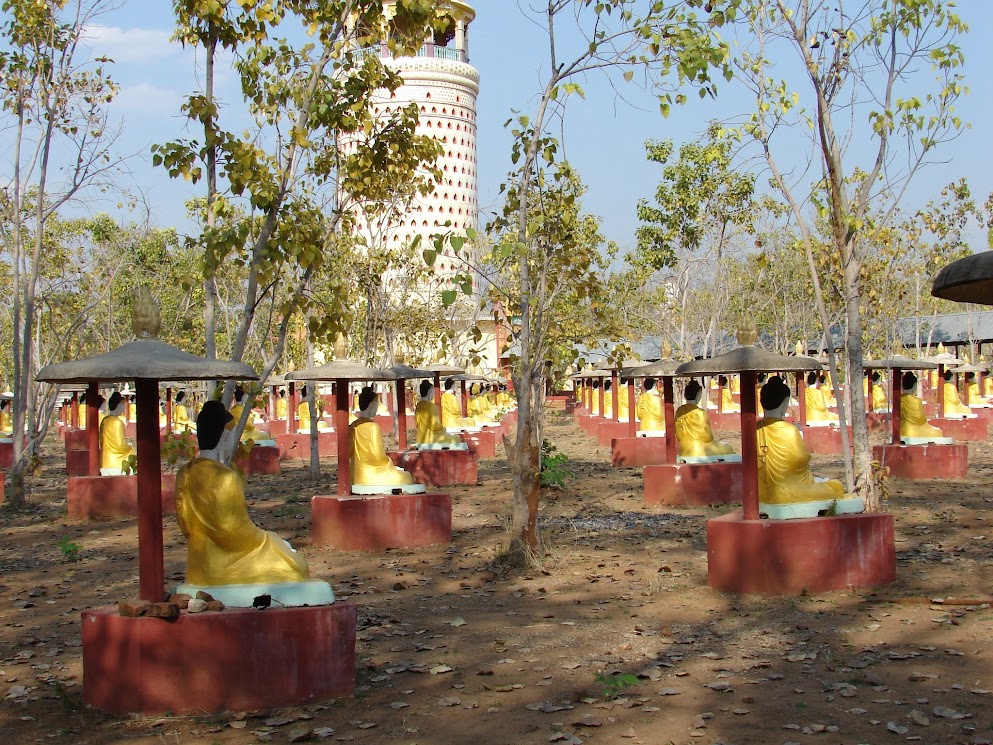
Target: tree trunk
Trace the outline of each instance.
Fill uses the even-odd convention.
[[[514,381],[518,392],[518,414],[516,442],[512,444],[505,435],[504,442],[512,472],[513,498],[511,537],[509,555],[513,564],[521,566],[535,566],[545,551],[538,526],[538,513],[541,495],[540,477],[541,463],[541,425],[543,418],[544,398],[541,394],[544,384],[541,367],[537,369],[522,370],[520,379]]]

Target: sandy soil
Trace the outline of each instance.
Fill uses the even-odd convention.
[[[83,706],[79,611],[137,597],[136,522],[125,520],[82,523],[65,518],[61,445],[54,445],[25,513],[0,510],[0,720],[7,743],[134,744],[296,742],[532,744],[543,743],[749,744],[820,743],[989,743],[993,737],[993,679],[989,571],[993,561],[992,450],[989,444],[970,445],[970,478],[959,482],[891,482],[890,509],[897,523],[898,581],[878,590],[771,599],[717,594],[706,585],[705,521],[722,510],[645,508],[640,469],[610,469],[609,454],[561,415],[553,416],[547,435],[569,458],[574,475],[561,490],[548,491],[542,511],[548,554],[542,571],[523,575],[501,571],[493,560],[507,541],[509,470],[502,459],[481,462],[479,486],[452,488],[455,533],[451,545],[371,554],[309,549],[309,495],[326,491],[335,465],[326,462],[322,482],[312,482],[302,466],[289,466],[280,477],[254,477],[249,486],[250,508],[258,525],[278,531],[306,552],[314,573],[359,607],[357,695],[300,709],[196,717],[112,718]],[[181,579],[186,551],[174,517],[166,517],[166,576]],[[817,473],[840,475],[838,458],[814,456]],[[77,561],[69,561],[59,543],[64,538],[81,547]],[[974,599],[975,605],[940,605],[930,601],[949,597]],[[432,675],[439,664],[452,670]]]

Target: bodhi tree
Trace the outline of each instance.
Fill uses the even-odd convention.
[[[266,0],[175,0],[178,39],[201,50],[205,57],[204,89],[188,97],[182,111],[200,130],[200,137],[155,146],[153,160],[174,176],[207,183],[201,235],[189,239],[202,251],[206,302],[207,356],[217,355],[213,313],[216,306],[215,274],[225,262],[245,266],[244,297],[230,350],[224,354],[236,360],[243,359],[259,305],[266,299],[277,308],[276,342],[262,362],[264,380],[280,361],[293,317],[316,306],[309,287],[351,250],[352,200],[387,201],[395,199],[398,183],[411,191],[428,192],[438,175],[433,163],[441,149],[436,140],[415,134],[416,107],[392,107],[376,115],[373,102],[388,96],[403,83],[399,73],[381,61],[380,46],[399,56],[415,54],[436,18],[432,0],[407,0],[397,3],[393,17],[386,19],[382,2],[371,0]],[[322,305],[307,317],[311,338],[332,341],[347,327],[346,305],[350,288],[344,283],[323,282]],[[233,56],[241,100],[251,123],[246,129],[237,109],[223,108],[214,88],[214,71],[221,49]],[[252,407],[246,406],[237,430],[242,432]],[[227,129],[221,125],[221,111],[232,118]],[[228,403],[234,388],[229,384],[224,395]]]
[[[937,149],[957,135],[964,125],[955,112],[956,101],[967,92],[961,74],[964,56],[955,39],[968,29],[951,3],[940,0],[869,0],[830,2],[815,0],[742,0],[741,8],[749,23],[740,36],[741,52],[735,62],[738,75],[754,95],[755,111],[737,132],[759,144],[775,186],[789,206],[806,251],[819,314],[826,337],[830,326],[812,250],[818,228],[810,214],[815,195],[821,194],[814,215],[825,227],[827,242],[840,264],[846,331],[847,380],[850,384],[863,378],[862,268],[874,244],[873,233],[891,223],[913,177],[935,158]],[[847,488],[865,497],[868,511],[880,509],[879,488],[874,482],[863,396],[852,395],[851,402],[855,460],[845,457]],[[848,454],[843,398],[838,395],[844,453]],[[806,142],[807,161],[796,161]],[[831,344],[827,344],[833,369],[837,369]]]
[[[512,374],[519,412],[515,437],[508,450],[513,480],[513,506],[510,556],[531,563],[543,554],[538,522],[540,495],[540,461],[548,353],[547,329],[554,319],[547,316],[550,294],[556,285],[548,255],[560,249],[544,231],[551,215],[536,212],[543,191],[556,187],[555,174],[560,172],[560,144],[549,133],[563,119],[569,96],[584,94],[579,82],[598,72],[615,73],[630,81],[640,71],[657,94],[663,114],[687,98],[675,87],[698,85],[701,97],[714,93],[711,69],[724,66],[729,54],[715,30],[733,17],[738,0],[686,0],[675,2],[660,0],[645,5],[631,0],[547,0],[529,18],[547,35],[547,66],[543,69],[542,86],[528,113],[515,118],[511,159],[515,166],[505,184],[502,218],[512,228],[499,244],[517,266],[521,299],[512,314],[520,318],[520,329],[514,336],[518,351]],[[572,30],[563,35],[567,22]]]

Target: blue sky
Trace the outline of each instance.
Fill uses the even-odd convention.
[[[590,188],[584,200],[585,211],[602,217],[604,234],[625,249],[633,246],[636,201],[653,195],[659,176],[658,167],[644,159],[645,140],[671,138],[678,144],[696,139],[711,119],[738,116],[747,110],[746,99],[725,83],[717,100],[701,102],[692,94],[689,105],[675,109],[668,119],[661,119],[654,98],[632,85],[620,85],[626,100],[622,101],[602,77],[586,81],[587,99],[570,102],[563,141],[566,154]],[[95,52],[115,59],[112,74],[122,90],[114,105],[115,115],[123,119],[122,151],[140,153],[130,164],[134,187],[143,191],[156,225],[186,227],[184,200],[202,194],[202,187],[169,179],[164,170],[150,167],[149,145],[184,136],[185,121],[178,112],[183,97],[196,88],[198,72],[191,54],[169,40],[172,30],[171,3],[161,0],[126,0],[119,9],[103,17],[104,27],[94,30],[89,43]],[[515,109],[528,110],[542,84],[541,74],[548,65],[543,33],[521,13],[516,0],[478,0],[472,4],[478,14],[471,27],[471,62],[482,75],[478,111],[478,166],[481,211],[492,211],[499,206],[498,188],[509,168],[510,138],[502,126]],[[930,168],[917,179],[906,204],[914,208],[937,196],[942,185],[965,176],[980,202],[993,190],[993,158],[990,137],[993,109],[993,47],[993,3],[983,0],[961,0],[957,9],[972,29],[961,41],[967,60],[965,75],[972,93],[959,106],[959,113],[973,127],[938,154],[946,162]],[[229,74],[219,76],[219,95],[235,104],[234,80]],[[93,202],[91,210],[107,210],[112,204]]]

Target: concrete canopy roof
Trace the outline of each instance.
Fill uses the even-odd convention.
[[[933,296],[959,302],[977,303],[987,305],[993,304],[993,252],[987,251],[951,262],[939,272],[933,283],[931,292]]]
[[[127,343],[108,353],[88,358],[47,365],[38,372],[36,379],[41,382],[62,383],[84,383],[92,381],[120,382],[138,380],[257,380],[258,376],[250,366],[244,363],[222,360],[211,360],[190,354],[162,341],[153,339],[142,339]]]
[[[431,378],[433,375],[433,371],[422,368],[416,368],[403,364],[396,364],[390,368],[390,372],[394,373],[396,378],[408,380],[419,378]]]
[[[620,374],[624,377],[635,377],[640,378],[662,376],[673,376],[681,363],[676,360],[668,359],[646,364],[622,368]]]
[[[889,369],[914,370],[937,369],[938,365],[930,361],[914,359],[900,355],[896,355],[878,361],[868,360],[863,362],[863,369]]]
[[[749,371],[760,372],[769,372],[815,370],[823,369],[821,363],[815,359],[803,356],[790,356],[775,354],[755,346],[744,346],[715,357],[683,363],[676,368],[675,375],[711,375],[725,373],[737,373]]]
[[[398,376],[392,371],[369,367],[363,363],[352,360],[335,360],[324,365],[313,368],[284,373],[284,379],[288,381],[318,381],[341,380],[368,381],[387,381],[396,380]]]

